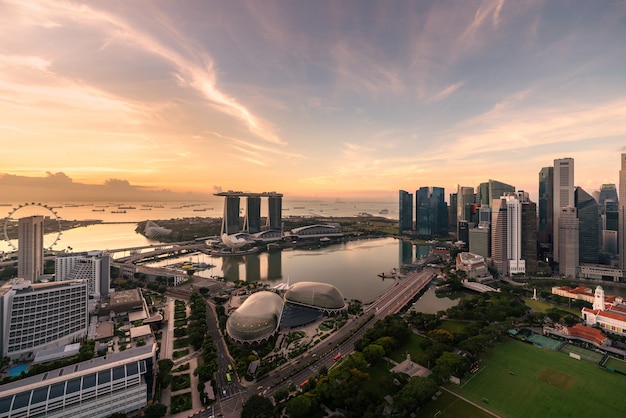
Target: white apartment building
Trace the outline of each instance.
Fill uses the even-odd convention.
[[[108,417],[115,413],[129,414],[137,412],[147,405],[153,391],[157,347],[154,343],[101,357],[22,379],[0,386],[0,418],[42,417],[53,418],[68,417],[93,418]]]
[[[3,357],[7,356],[13,358],[31,358],[35,352],[46,349],[59,347],[85,338],[88,330],[88,304],[87,283],[83,281],[74,281],[43,283],[32,284],[29,280],[14,279],[0,287],[0,353]]]
[[[111,259],[110,255],[101,251],[90,251],[81,253],[65,254],[57,256],[55,260],[55,271],[56,281],[75,280],[86,280],[88,283],[88,294],[98,299],[103,296],[107,296],[110,291],[110,273]]]

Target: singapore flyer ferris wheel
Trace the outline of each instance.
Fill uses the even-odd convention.
[[[4,219],[3,226],[4,240],[13,251],[17,251],[17,238],[18,222],[20,218],[35,216],[42,216],[44,219],[44,249],[51,250],[61,238],[62,232],[61,218],[53,208],[45,204],[32,202],[18,205],[17,207],[12,208],[8,214]]]

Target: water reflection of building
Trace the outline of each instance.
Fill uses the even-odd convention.
[[[268,252],[267,280],[277,280],[282,279],[282,251],[276,251],[274,252]]]
[[[401,240],[399,247],[399,265],[407,264],[411,264],[413,261],[413,244],[409,241]]]
[[[249,282],[255,282],[261,280],[260,269],[260,260],[258,254],[252,254],[249,256],[245,257],[245,261],[246,281]]]
[[[222,257],[222,270],[223,276],[230,280],[235,281],[241,279],[241,270],[240,266],[244,264],[245,272],[245,281],[250,282],[260,281],[265,279],[270,280],[279,280],[283,278],[282,273],[282,255],[280,251],[267,253],[267,268],[265,277],[261,274],[262,268],[262,264],[261,255],[254,253],[243,256],[227,257]]]
[[[222,268],[223,276],[230,280],[235,281],[240,280],[239,265],[244,262],[244,258],[239,256],[235,256],[231,257],[226,257],[222,258]]]

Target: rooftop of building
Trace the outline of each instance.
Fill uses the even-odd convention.
[[[9,395],[27,390],[29,385],[36,385],[42,382],[49,382],[69,380],[74,375],[80,374],[81,376],[85,372],[96,371],[124,364],[134,358],[140,359],[155,355],[157,349],[156,344],[146,344],[146,345],[132,348],[101,357],[96,357],[89,360],[25,378],[0,386],[0,392],[4,395]]]
[[[114,310],[114,307],[129,304],[142,304],[142,297],[141,293],[139,289],[132,289],[130,290],[112,292],[110,295],[110,299],[109,303],[112,310]]]

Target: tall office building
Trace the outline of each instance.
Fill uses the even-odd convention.
[[[461,220],[465,220],[469,221],[470,217],[471,205],[475,203],[475,198],[474,191],[472,187],[459,186],[457,192],[457,222]]]
[[[411,231],[413,228],[413,195],[403,190],[399,190],[399,233],[401,234],[405,231]]]
[[[507,238],[507,207],[505,199],[499,199],[492,202],[491,227],[491,262],[496,271],[501,274],[507,274],[507,250],[506,246]]]
[[[18,277],[28,280],[34,283],[44,271],[44,256],[43,252],[44,222],[43,216],[31,216],[18,219]]]
[[[266,225],[268,229],[273,230],[277,230],[282,231],[282,195],[273,192],[268,194],[268,215]]]
[[[622,153],[621,159],[622,163],[619,173],[619,217],[618,221],[619,227],[619,232],[617,236],[617,250],[619,253],[619,267],[622,271],[626,271],[626,153]]]
[[[225,195],[224,208],[221,230],[221,235],[225,234],[229,235],[234,234],[240,232],[239,224],[240,202],[240,197],[231,195]]]
[[[493,200],[492,217],[492,261],[498,272],[507,275],[525,273],[525,261],[522,257],[522,206],[521,195],[513,193],[507,193],[498,200]]]
[[[447,236],[448,230],[447,207],[444,200],[444,189],[440,187],[422,187],[415,192],[416,200],[416,217],[415,228],[418,235],[425,236]]]
[[[568,207],[575,207],[574,194],[574,161],[572,158],[554,159],[553,184],[553,225],[554,229],[553,238],[553,250],[554,260],[559,262],[560,250],[558,231],[560,230],[559,223],[559,217],[562,212],[559,208]]]
[[[561,275],[574,278],[576,277],[579,264],[579,221],[576,212],[576,208],[571,206],[559,208],[559,232],[560,236],[559,243],[559,255],[560,253],[559,270]]]
[[[522,208],[521,253],[522,260],[525,260],[525,265],[526,273],[535,273],[537,270],[537,262],[538,258],[537,247],[537,205],[529,199],[528,193],[523,192],[517,192],[521,199]]]
[[[86,280],[30,284],[30,281],[19,278],[5,284],[0,289],[0,352],[3,357],[19,358],[23,356],[28,357],[40,350],[59,347],[85,338],[88,330],[88,297]]]
[[[599,246],[600,242],[599,223],[599,211],[598,204],[594,198],[578,186],[575,190],[575,205],[579,222],[579,263],[595,264],[599,264]]]
[[[80,253],[62,254],[58,255],[55,260],[55,277],[56,281],[76,280],[86,280],[88,284],[88,294],[98,299],[103,296],[108,296],[110,291],[110,278],[111,258],[110,254],[99,251],[89,251]]]
[[[251,234],[257,233],[261,231],[261,198],[258,196],[248,196],[246,200],[246,211],[244,221],[244,225],[243,230]]]
[[[553,196],[554,188],[553,183],[554,167],[544,167],[539,171],[538,218],[538,225],[537,238],[543,253],[548,253],[552,252],[552,239],[554,232],[553,220],[554,214],[553,206],[554,202]]]
[[[478,202],[482,205],[491,205],[491,202],[497,200],[506,193],[510,193],[515,192],[515,187],[511,185],[491,179],[487,182],[481,183],[478,187]]]
[[[599,205],[601,213],[604,214],[604,203],[608,200],[617,202],[619,200],[617,190],[615,184],[602,184],[597,201]]]
[[[448,208],[448,230],[456,234],[457,226],[457,193],[451,193],[449,196],[450,202]]]

